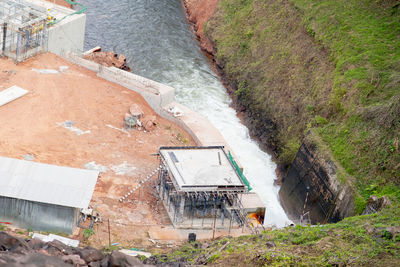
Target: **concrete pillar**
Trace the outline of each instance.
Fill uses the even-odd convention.
[[[181,195],[180,197],[180,201],[179,212],[177,218],[178,222],[183,222],[183,218],[185,205],[185,195]]]
[[[165,192],[164,193],[165,189],[164,191],[165,183],[165,181],[161,175],[161,177],[159,187],[159,194],[162,200],[164,200],[164,196]]]
[[[7,28],[7,23],[4,23],[3,26],[3,37],[2,52],[3,57],[5,54],[6,44]]]

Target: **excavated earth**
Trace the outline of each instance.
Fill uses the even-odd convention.
[[[152,245],[148,240],[150,230],[159,231],[171,223],[162,205],[158,202],[154,187],[156,175],[144,184],[144,188],[132,194],[125,202],[121,203],[119,199],[159,166],[158,158],[154,155],[160,146],[174,146],[195,145],[188,133],[169,121],[157,115],[140,95],[123,87],[97,77],[95,73],[71,63],[51,53],[37,56],[17,65],[12,60],[0,59],[0,91],[16,85],[29,91],[25,96],[0,107],[0,156],[31,160],[37,162],[77,168],[88,168],[101,170],[90,205],[101,214],[104,223],[95,223],[94,228],[95,233],[88,242],[95,247],[102,247],[109,243],[107,221],[110,220],[111,241],[127,247],[134,247]],[[150,132],[143,129],[124,130],[124,118],[133,104],[138,105],[147,117],[155,118],[156,125]],[[82,229],[72,237],[83,240]]]

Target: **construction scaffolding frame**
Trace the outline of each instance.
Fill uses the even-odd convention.
[[[17,63],[21,62],[32,56],[42,52],[47,51],[47,16],[46,11],[32,5],[22,0],[0,0],[0,26],[1,36],[0,41],[1,55],[7,57],[11,58]]]
[[[190,184],[187,183],[189,179],[186,180],[186,184],[182,184],[176,176],[177,172],[172,169],[171,160],[166,158],[169,154],[176,161],[178,156],[183,158],[182,154],[176,155],[171,153],[171,151],[186,150],[190,153],[190,150],[214,150],[218,155],[220,166],[223,161],[228,158],[222,147],[161,147],[159,152],[160,166],[156,187],[158,191],[160,198],[165,207],[173,225],[177,228],[198,229],[229,229],[229,233],[232,228],[243,228],[249,225],[246,212],[244,210],[241,199],[243,194],[248,194],[248,187],[240,180],[240,176],[229,160],[225,160],[226,167],[231,169],[235,175],[239,177],[239,181],[230,185],[222,183],[213,184],[212,180],[208,185],[206,180],[203,185]],[[184,170],[180,171],[179,175],[185,176]],[[193,158],[190,154],[188,158]]]

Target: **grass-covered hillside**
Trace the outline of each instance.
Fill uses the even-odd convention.
[[[356,187],[365,199],[371,194],[381,195],[385,194],[400,199],[400,45],[400,1],[380,0],[220,0],[217,10],[205,26],[205,35],[214,42],[217,62],[235,89],[238,102],[246,112],[252,133],[258,136],[263,143],[274,148],[279,162],[284,166],[290,165],[306,133],[312,128],[326,144],[336,161],[341,164],[346,173],[343,177],[354,177]]]
[[[166,262],[182,262],[195,265],[228,266],[400,266],[400,207],[395,205],[376,214],[359,216],[347,218],[338,223],[305,227],[299,226],[265,232],[259,235],[245,236],[237,238],[226,238],[217,240],[213,242],[190,243],[169,254],[156,256],[150,261],[159,263]]]

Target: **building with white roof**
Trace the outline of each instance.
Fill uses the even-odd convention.
[[[248,212],[257,213],[262,224],[265,212],[265,208],[257,194],[249,193],[249,183],[236,165],[234,160],[225,153],[223,146],[211,146],[209,147],[160,147],[159,153],[161,169],[159,173],[157,187],[161,198],[173,225],[178,228],[200,229],[209,228],[224,228],[241,227],[248,223]],[[251,207],[246,207],[247,203],[251,203]]]
[[[80,209],[88,207],[96,184],[99,173],[96,171],[65,167],[9,158],[0,157],[0,221],[5,222],[9,222],[19,227],[36,230],[71,233],[76,226]]]

